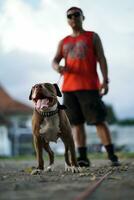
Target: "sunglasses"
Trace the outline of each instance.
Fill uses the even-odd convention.
[[[67,17],[68,19],[72,19],[73,15],[76,19],[77,18],[81,16],[81,13],[80,12],[76,12],[72,14],[68,14]]]

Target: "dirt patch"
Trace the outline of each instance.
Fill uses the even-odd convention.
[[[134,160],[122,161],[122,166],[117,168],[109,167],[108,161],[104,160],[93,160],[90,168],[78,174],[76,173],[74,174],[70,172],[64,172],[64,161],[60,160],[56,161],[55,168],[53,172],[44,172],[39,175],[30,175],[30,171],[31,167],[37,164],[33,161],[24,161],[4,160],[0,160],[0,199],[3,200],[22,200],[26,199],[51,200],[58,200],[62,199],[67,200],[73,200],[81,194],[87,187],[89,188],[93,186],[103,175],[110,171],[111,173],[101,184],[94,192],[91,197],[92,200],[106,199],[113,200],[122,199],[120,200],[133,199],[134,197]]]

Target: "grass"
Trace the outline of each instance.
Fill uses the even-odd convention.
[[[24,160],[35,160],[35,156],[33,155],[20,155],[22,156],[7,157],[0,157],[0,160],[17,160],[15,161]],[[107,154],[105,153],[89,153],[88,155],[91,160],[94,159],[107,159]],[[134,152],[130,153],[131,152],[118,152],[117,155],[118,155],[120,159],[134,159]],[[60,160],[64,159],[64,155],[55,155],[55,159],[59,159]],[[48,160],[48,156],[44,155],[46,160],[47,158]]]
[[[120,159],[134,159],[134,152],[129,153],[131,152],[119,152],[118,154]]]
[[[131,152],[118,152],[116,153],[120,159],[134,159],[134,152],[129,153]],[[94,159],[107,159],[107,154],[105,153],[89,153],[88,156],[89,154],[89,158]]]

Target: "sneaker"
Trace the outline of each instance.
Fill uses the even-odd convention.
[[[89,167],[90,166],[90,162],[88,158],[85,158],[85,159],[78,157],[80,158],[77,158],[78,165],[81,167]]]
[[[121,165],[119,161],[111,161],[111,166],[116,167],[117,167]]]
[[[115,155],[111,155],[113,156],[109,156],[109,158],[111,161],[111,166],[120,166],[121,165],[119,161],[118,162],[118,157]]]

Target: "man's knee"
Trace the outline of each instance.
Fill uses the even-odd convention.
[[[72,131],[74,131],[78,133],[85,132],[84,129],[85,131],[84,126],[84,124],[79,124],[77,125],[73,125],[72,127]]]
[[[106,121],[101,121],[103,122],[99,122],[94,125],[98,128],[101,127],[108,127],[108,125]]]

